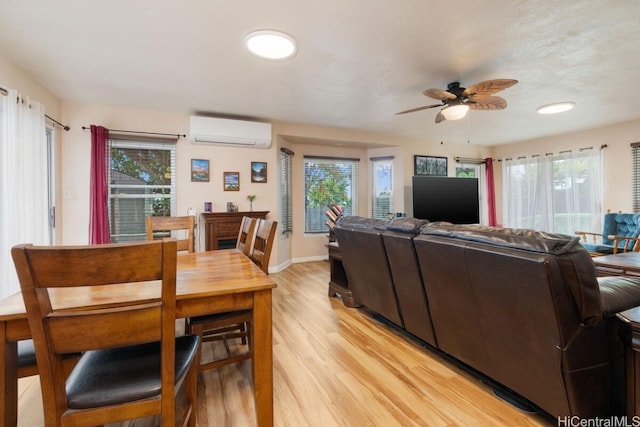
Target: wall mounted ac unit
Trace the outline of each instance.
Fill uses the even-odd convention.
[[[197,116],[190,116],[190,140],[195,143],[203,143],[216,144],[245,147],[264,148],[269,148],[271,144],[271,123],[266,123]]]

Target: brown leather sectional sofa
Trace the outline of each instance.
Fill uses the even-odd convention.
[[[576,415],[584,418],[624,413],[624,342],[620,335],[624,325],[614,315],[619,312],[640,305],[640,278],[612,277],[597,277],[593,262],[576,237],[525,230],[430,222],[411,218],[401,218],[385,221],[352,216],[340,219],[335,230],[350,288],[356,301],[434,348],[447,354],[507,389],[518,394],[552,416]]]

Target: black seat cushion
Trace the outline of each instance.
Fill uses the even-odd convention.
[[[18,367],[22,367],[26,366],[35,365],[36,361],[35,350],[33,340],[28,339],[26,340],[22,340],[17,342],[18,363]]]
[[[80,359],[67,380],[66,385],[69,409],[81,409],[111,405],[158,396],[161,390],[161,350],[160,341],[145,344],[111,349],[88,351]],[[177,382],[182,380],[195,356],[199,345],[199,337],[194,335],[186,335],[176,338],[176,368],[175,377]]]

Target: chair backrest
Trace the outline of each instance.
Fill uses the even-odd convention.
[[[258,218],[252,251],[249,256],[255,264],[257,264],[264,272],[268,274],[268,267],[277,225],[277,221],[261,219]]]
[[[602,242],[609,245],[613,244],[613,240],[608,237],[611,236],[620,236],[637,238],[640,233],[640,214],[634,213],[623,213],[619,212],[617,213],[608,213],[604,215],[603,226],[603,235]]]
[[[249,256],[253,247],[253,240],[255,236],[256,227],[257,223],[257,219],[252,217],[244,216],[241,223],[237,240],[236,247],[238,250],[242,251],[245,255]]]
[[[172,217],[154,216],[150,216],[146,218],[146,226],[147,240],[154,240],[154,237],[158,238],[171,237],[170,233],[176,231],[185,231],[184,239],[177,236],[172,236],[177,239],[177,250],[191,253],[195,251],[194,240],[194,230],[195,220],[193,216],[188,216],[176,216]]]
[[[80,352],[103,348],[116,347],[161,340],[162,364],[162,399],[150,399],[145,410],[161,412],[173,421],[175,414],[175,387],[174,383],[176,266],[177,252],[175,238],[161,241],[83,246],[44,246],[20,245],[12,248],[12,255],[20,284],[35,348],[47,425],[56,425],[67,409],[65,382],[64,354]],[[74,295],[95,295],[93,304],[82,309],[65,310],[65,304],[73,305]],[[115,308],[101,304],[105,296],[121,301]],[[137,282],[144,282],[143,296],[131,289]],[[51,296],[56,296],[58,304],[52,305]],[[138,300],[132,300],[130,295],[135,295]]]

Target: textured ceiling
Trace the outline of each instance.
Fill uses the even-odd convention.
[[[82,1],[60,0],[0,0],[0,54],[24,70],[62,100],[189,113],[201,112],[365,130],[432,141],[467,142],[494,145],[637,119],[640,115],[633,92],[640,67],[640,2],[636,0],[583,1],[553,0],[518,1],[514,0],[335,0],[313,1],[277,0],[140,0]],[[424,88],[445,88],[448,82],[459,81],[464,86],[495,78],[517,79],[520,83],[498,94],[509,102],[506,111],[471,111],[465,120],[434,124],[437,108],[396,116],[396,112],[437,102],[422,95]],[[292,59],[274,62],[250,56],[241,45],[246,33],[264,28],[282,30],[298,40],[298,53]],[[558,101],[576,101],[575,110],[554,116],[537,115],[536,107]]]

